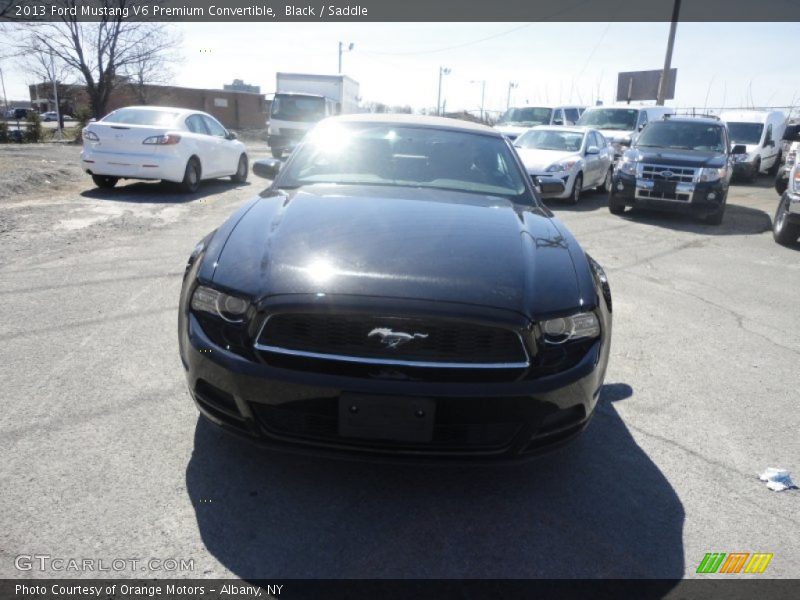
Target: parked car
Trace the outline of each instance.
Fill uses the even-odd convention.
[[[727,127],[716,118],[666,117],[659,121],[653,121],[644,129],[632,148],[624,153],[614,171],[609,199],[609,209],[612,214],[622,214],[627,206],[647,207],[691,213],[701,216],[707,223],[717,225],[722,223],[732,170],[734,153],[744,153],[744,145],[731,150]]]
[[[797,153],[800,148],[800,124],[787,125],[784,132],[782,148],[784,152],[784,162],[779,168],[775,179],[774,186],[778,194],[781,195],[785,192],[788,186],[789,174],[797,161]]]
[[[49,111],[42,114],[42,120],[46,122],[57,121],[58,119],[58,113],[55,111]],[[70,121],[75,119],[68,114],[64,114],[61,118],[65,121]]]
[[[189,257],[180,297],[179,346],[189,388],[200,412],[213,423],[270,445],[365,454],[463,459],[518,458],[572,438],[585,428],[595,408],[607,365],[612,324],[610,291],[604,272],[542,203],[511,144],[497,131],[479,124],[433,117],[376,114],[333,117],[316,125],[284,164],[274,157],[253,162],[254,173],[273,180],[269,187],[201,241]],[[541,185],[563,188],[561,181],[548,178]]]
[[[179,183],[184,192],[196,192],[201,180],[229,176],[236,182],[244,182],[248,174],[248,159],[244,145],[236,139],[236,134],[227,130],[213,117],[207,113],[179,108],[144,106],[133,106],[114,111],[83,129],[83,150],[81,154],[81,165],[98,187],[111,188],[122,178],[161,180]]]
[[[22,108],[19,107],[10,109],[6,113],[6,119],[19,120],[26,119],[30,113],[36,113],[35,109],[27,108]]]
[[[760,173],[767,172],[774,176],[780,167],[781,161],[781,142],[786,125],[786,117],[782,111],[727,111],[720,114],[720,118],[728,125],[732,144],[745,146],[746,152],[737,155],[734,164],[734,178],[742,178],[752,182],[756,181]]]
[[[539,125],[575,125],[585,107],[569,105],[571,106],[535,106],[511,107],[503,114],[495,125],[495,128],[512,141],[531,127]]]
[[[557,198],[567,198],[571,204],[578,204],[582,190],[594,188],[605,192],[609,192],[613,165],[613,151],[599,131],[583,127],[565,127],[539,126],[528,130],[517,138],[514,144],[526,169],[533,179],[542,176],[556,177],[564,181],[565,189]]]
[[[648,106],[622,105],[620,106],[596,106],[587,108],[581,116],[577,124],[599,130],[610,143],[614,150],[614,159],[616,160],[635,142],[638,135],[648,122],[662,119],[664,115],[672,114],[673,109],[661,106]]]
[[[800,170],[795,162],[789,173],[787,188],[781,196],[773,221],[773,236],[776,242],[783,245],[790,245],[796,242],[800,236]]]

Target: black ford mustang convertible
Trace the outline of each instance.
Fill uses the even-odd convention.
[[[475,459],[524,457],[572,438],[586,427],[598,399],[608,360],[611,329],[611,297],[605,273],[540,201],[540,190],[557,194],[560,180],[530,181],[509,141],[488,127],[442,118],[356,115],[325,120],[313,129],[284,165],[273,158],[254,162],[253,172],[273,180],[271,185],[200,242],[189,257],[181,293],[179,323],[180,352],[192,396],[202,414],[212,422],[272,446],[367,455]]]

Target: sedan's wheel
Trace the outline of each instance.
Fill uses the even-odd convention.
[[[611,191],[611,185],[613,173],[613,169],[609,168],[602,183],[595,189],[599,192],[605,192],[607,193]]]
[[[614,215],[620,215],[624,213],[625,209],[625,203],[620,201],[616,199],[613,193],[609,193],[608,204],[609,212]]]
[[[583,178],[582,173],[578,173],[576,177],[574,182],[572,191],[568,199],[568,203],[572,205],[576,205],[579,203],[583,182]]]
[[[247,177],[248,173],[248,159],[246,155],[242,154],[239,159],[237,170],[235,174],[231,176],[231,180],[235,183],[242,183],[246,182]]]
[[[773,236],[776,242],[782,245],[792,245],[800,236],[800,224],[790,223],[788,218],[789,212],[789,199],[788,195],[784,194],[779,203],[773,221]]]
[[[187,164],[187,165],[184,177],[182,181],[179,185],[181,191],[188,193],[193,193],[198,190],[200,182],[200,165],[196,158],[191,158]]]
[[[92,175],[93,181],[97,187],[105,189],[109,189],[114,187],[120,179],[117,177],[106,176],[100,175]]]
[[[750,179],[750,183],[754,183],[757,182],[760,173],[761,167],[761,163],[760,158],[757,158],[754,165],[753,172]]]

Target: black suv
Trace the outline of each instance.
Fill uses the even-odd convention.
[[[683,117],[667,116],[663,120],[653,121],[645,127],[633,147],[622,155],[615,168],[609,198],[609,209],[612,214],[622,214],[627,206],[648,207],[697,214],[710,224],[717,225],[722,222],[732,170],[732,154],[746,151],[745,146],[737,146],[731,151],[728,130],[724,123],[713,117]]]

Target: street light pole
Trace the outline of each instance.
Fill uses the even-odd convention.
[[[3,101],[3,106],[4,114],[8,109],[7,99],[2,69],[0,67],[0,85],[2,85]]]
[[[507,103],[507,109],[511,108],[510,107],[511,99],[511,90],[517,88],[519,84],[516,82],[509,82],[508,88]]]
[[[59,137],[60,140],[63,136],[63,132],[61,120],[60,104],[59,101],[56,77],[54,65],[53,53],[51,51],[50,56],[51,78],[53,88],[54,100],[55,104],[57,128]]]
[[[450,74],[450,68],[440,66],[439,69],[438,94],[437,99],[437,116],[441,116],[442,112],[441,107],[442,107],[441,100],[442,88],[442,84],[443,76]]]
[[[484,80],[480,81],[474,80],[470,83],[481,83],[481,92],[480,115],[480,119],[482,123],[484,120],[484,109],[485,91],[486,81]]]
[[[664,65],[660,79],[657,100],[656,104],[663,107],[668,87],[671,65],[671,61],[677,24],[680,10],[681,0],[674,0],[673,10],[667,47]]]
[[[341,74],[342,72],[342,54],[345,52],[354,50],[354,43],[350,42],[346,50],[344,48],[344,43],[340,41],[338,43],[338,73]]]

